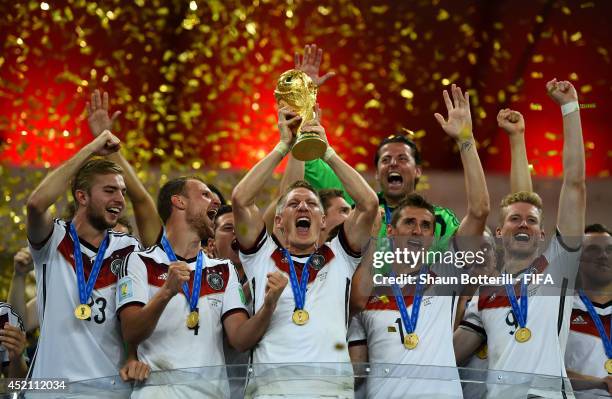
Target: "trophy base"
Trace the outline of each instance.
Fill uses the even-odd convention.
[[[308,161],[320,158],[323,156],[327,148],[327,145],[323,139],[316,133],[302,132],[299,136],[291,151],[294,158],[301,161]]]

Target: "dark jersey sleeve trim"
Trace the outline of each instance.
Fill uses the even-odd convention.
[[[229,316],[236,313],[242,313],[246,314],[247,318],[249,318],[249,314],[247,310],[243,308],[235,308],[227,311],[221,316],[221,322],[222,322]]]
[[[348,344],[349,348],[350,347],[358,346],[367,345],[367,340],[365,339],[361,339],[363,340],[358,340],[350,341]]]
[[[41,249],[45,246],[52,236],[54,232],[55,228],[55,224],[57,223],[57,219],[56,218],[53,222],[52,228],[50,232],[46,238],[39,243],[35,243],[28,239],[28,241],[32,247],[36,250],[40,250]]]
[[[239,246],[240,252],[241,252],[246,255],[251,255],[256,253],[262,247],[266,240],[266,230],[265,225],[257,238],[254,245],[250,248],[244,248],[239,242]]]
[[[557,226],[556,231],[556,235],[559,242],[562,247],[568,252],[575,252],[581,249],[582,246],[580,245],[576,248],[574,249],[569,247],[563,240],[561,233]]]
[[[344,223],[343,222],[342,226],[339,231],[338,235],[339,241],[342,247],[346,253],[352,257],[356,258],[360,258],[361,256],[361,251],[356,251],[349,246],[348,240],[346,236],[345,227]]]
[[[481,327],[467,321],[464,320],[460,322],[460,325],[468,328],[473,330],[478,333],[484,336],[485,338],[487,335],[485,329]]]

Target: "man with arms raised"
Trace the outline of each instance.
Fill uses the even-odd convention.
[[[538,245],[543,239],[541,199],[535,193],[520,192],[509,195],[502,200],[500,222],[496,235],[502,239],[504,252],[502,271],[519,280],[513,285],[481,286],[468,306],[464,320],[454,334],[455,353],[459,364],[486,339],[488,344],[489,369],[563,377],[566,373],[563,358],[569,327],[569,317],[571,313],[571,293],[577,271],[584,225],[586,197],[585,180],[585,158],[576,91],[570,83],[553,80],[547,83],[548,94],[561,108],[564,128],[563,177],[557,220],[557,228],[550,243],[542,255],[538,254]],[[523,385],[488,385],[488,396],[494,398],[525,397],[529,394],[550,398],[563,397],[561,391],[566,385],[557,378],[529,388],[534,381],[524,373]],[[527,275],[552,278],[552,284],[526,279]]]
[[[240,351],[248,350],[257,342],[266,329],[279,296],[288,281],[280,273],[272,274],[264,283],[266,292],[261,309],[250,320],[246,310],[244,296],[233,265],[229,261],[208,258],[201,249],[201,241],[213,236],[213,219],[219,204],[208,187],[198,177],[180,177],[170,181],[161,188],[158,198],[158,212],[166,227],[158,244],[142,252],[134,252],[127,257],[122,268],[117,293],[117,312],[120,317],[123,336],[127,343],[138,348],[138,358],[156,370],[169,370],[224,365],[223,348],[223,331],[227,334],[229,344]],[[135,389],[132,398],[167,397],[191,397],[203,394],[211,398],[226,398],[229,394],[225,374],[216,369],[213,375],[193,375],[194,381],[186,385],[145,386]],[[177,376],[178,382],[186,383],[185,379]]]
[[[437,263],[431,266],[422,260],[417,264],[393,264],[391,276],[411,275],[417,279],[417,284],[398,285],[394,283],[377,286],[365,305],[365,309],[351,320],[349,331],[349,342],[352,356],[376,364],[402,364],[407,366],[397,370],[396,376],[405,378],[401,383],[395,379],[370,379],[367,386],[368,398],[462,398],[452,343],[453,317],[461,288],[459,284],[425,286],[418,279],[428,275],[460,277],[460,271],[454,263]],[[466,240],[475,241],[471,245],[475,247],[483,233],[489,211],[489,198],[484,174],[477,152],[473,136],[468,94],[463,95],[460,88],[453,85],[451,89],[452,100],[447,91],[443,93],[449,116],[447,120],[437,113],[436,118],[446,133],[457,142],[464,168],[468,208],[456,235],[468,239],[455,240],[456,245],[466,246]],[[395,249],[406,249],[413,252],[427,251],[433,243],[435,223],[435,208],[418,194],[410,194],[406,199],[402,200],[392,214],[388,235]],[[372,278],[362,268],[354,278]],[[426,378],[438,380],[434,385]]]
[[[360,260],[362,248],[368,242],[370,229],[378,211],[376,195],[360,175],[338,156],[329,144],[324,159],[339,177],[356,203],[355,209],[343,225],[335,239],[319,247],[320,234],[325,221],[320,200],[315,190],[305,182],[296,182],[279,200],[275,220],[275,227],[281,231],[284,238],[282,244],[267,233],[263,219],[255,203],[255,198],[261,187],[272,175],[275,168],[287,154],[296,137],[292,129],[299,121],[299,117],[284,106],[279,112],[280,143],[267,156],[254,166],[236,187],[232,195],[237,237],[241,248],[240,257],[254,292],[255,310],[263,306],[265,281],[267,274],[279,271],[289,274],[292,288],[285,290],[273,315],[270,326],[254,350],[253,363],[349,363],[349,358],[346,343],[346,327],[348,319],[348,299],[351,277]],[[274,367],[267,369],[255,366],[256,382],[247,391],[247,396],[253,394],[257,397],[290,394],[313,398],[322,396],[353,397],[352,378],[335,378],[303,381],[299,374],[290,374],[295,369]],[[308,128],[326,140],[325,131],[317,118]],[[347,377],[352,374],[350,370],[341,370]],[[256,378],[266,374],[270,379]],[[275,382],[274,374],[280,378]]]
[[[141,245],[132,236],[112,231],[125,207],[126,182],[124,182],[124,170],[115,163],[104,159],[88,159],[95,155],[105,156],[118,151],[120,142],[110,131],[104,131],[66,162],[47,176],[31,194],[27,203],[27,234],[35,267],[37,286],[38,318],[41,322],[41,332],[31,376],[35,378],[67,378],[71,380],[81,380],[116,375],[121,367],[123,347],[115,311],[116,274],[123,258]],[[68,222],[52,218],[49,209],[65,192],[71,180],[76,207],[74,218]],[[133,191],[146,192],[137,180],[127,179]]]

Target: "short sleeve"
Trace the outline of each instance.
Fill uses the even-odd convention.
[[[238,279],[234,265],[228,261],[229,265],[229,278],[227,286],[223,296],[222,311],[222,319],[230,312],[242,310],[248,314],[246,303],[246,299],[243,288]]]
[[[120,271],[120,278],[118,282],[116,293],[116,304],[117,314],[119,315],[121,308],[128,304],[137,303],[144,305],[149,302],[149,292],[147,271],[146,266],[138,253],[130,253],[125,259]]]
[[[485,339],[486,339],[486,332],[480,314],[478,307],[479,297],[479,291],[478,289],[473,297],[467,304],[464,319],[461,321],[460,328],[464,328],[475,332]]]
[[[343,224],[341,228],[340,228],[338,236],[333,239],[330,244],[335,256],[341,257],[349,267],[348,271],[351,277],[353,273],[354,273],[362,258],[362,254],[355,252],[351,249],[349,245],[346,236],[345,227]]]
[[[367,342],[367,334],[363,325],[362,320],[363,313],[359,313],[351,318],[349,325],[347,336],[348,345],[350,346],[365,345]]]
[[[568,247],[563,241],[561,234],[557,228],[555,235],[544,252],[543,255],[548,265],[545,272],[551,275],[556,286],[563,286],[563,280],[567,280],[567,285],[573,287],[577,275],[581,253],[581,247],[574,249]]]
[[[34,244],[28,241],[28,245],[36,268],[40,268],[44,264],[49,263],[51,256],[51,251],[57,247],[65,236],[67,232],[65,222],[58,219],[55,219],[53,223],[53,229],[49,236],[42,243]]]
[[[272,237],[267,232],[265,227],[260,234],[255,244],[252,248],[246,248],[240,247],[239,256],[243,266],[246,275],[249,280],[262,273],[267,274],[267,270],[258,270],[265,259],[269,258],[273,252],[277,247]]]

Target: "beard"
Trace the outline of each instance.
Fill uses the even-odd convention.
[[[191,226],[196,232],[198,236],[201,240],[205,240],[214,236],[213,228],[207,215],[203,213],[192,213],[194,214],[187,213],[186,220],[189,226]]]
[[[100,231],[104,231],[115,227],[116,223],[110,223],[106,221],[103,215],[97,212],[92,208],[88,206],[86,213],[86,217],[90,225],[96,229]]]

